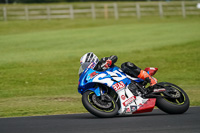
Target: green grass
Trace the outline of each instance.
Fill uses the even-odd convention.
[[[117,55],[119,58],[116,64],[120,66],[120,64],[126,61],[130,61],[142,68],[153,66],[160,68],[155,76],[159,82],[166,81],[174,83],[182,87],[188,94],[190,98],[192,106],[200,106],[199,74],[200,74],[199,68],[200,64],[199,60],[200,56],[199,52],[200,50],[200,18],[189,18],[185,19],[177,18],[154,19],[144,18],[139,21],[132,19],[114,20],[110,19],[106,20],[63,20],[41,21],[20,21],[0,22],[0,117],[40,115],[75,113],[86,112],[81,102],[81,95],[77,93],[79,61],[80,57],[87,52],[92,51],[100,57],[109,56],[113,54]]]

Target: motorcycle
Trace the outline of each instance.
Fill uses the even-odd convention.
[[[156,106],[161,110],[167,113],[172,114],[181,114],[187,111],[189,107],[189,99],[186,93],[181,88],[174,84],[166,82],[160,82],[153,86],[145,87],[147,83],[141,79],[132,77],[125,72],[122,71],[119,67],[115,66],[108,69],[104,71],[98,71],[94,70],[96,63],[83,63],[79,70],[79,80],[78,91],[82,96],[82,103],[87,110],[92,114],[96,116],[105,118],[109,117],[113,117],[117,115],[123,115],[134,114],[138,113],[151,112],[154,108]],[[153,67],[149,67],[144,70],[152,76],[156,73],[158,69]]]

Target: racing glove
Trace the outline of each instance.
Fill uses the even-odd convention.
[[[108,69],[112,64],[112,60],[108,59],[109,60],[105,60],[107,61],[101,65],[103,66],[100,66],[104,69]]]

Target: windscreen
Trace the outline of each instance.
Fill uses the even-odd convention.
[[[79,74],[79,78],[82,73],[90,64],[89,62],[86,62],[84,63],[80,66],[78,74]]]

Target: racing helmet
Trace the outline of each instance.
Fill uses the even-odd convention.
[[[88,63],[95,62],[93,63],[98,63],[99,61],[98,57],[92,52],[90,52],[85,54],[81,57],[80,62],[81,66],[82,64],[88,62]]]

